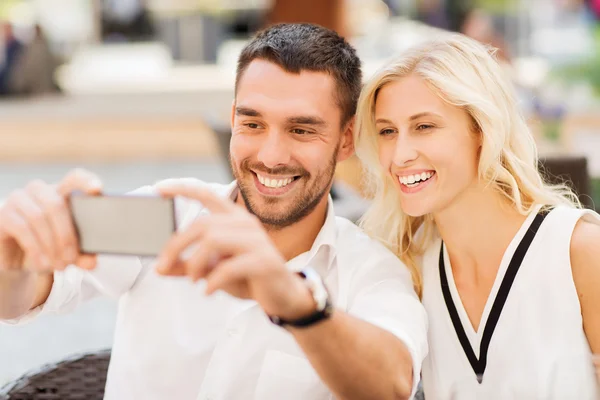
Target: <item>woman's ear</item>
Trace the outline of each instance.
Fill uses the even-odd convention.
[[[482,130],[478,122],[471,116],[469,116],[471,120],[471,130],[474,135],[476,135],[478,147],[480,151],[483,145],[483,141],[484,139]]]
[[[350,121],[346,123],[346,125],[343,129],[340,140],[340,144],[337,159],[338,162],[341,162],[347,159],[353,155],[355,150],[354,145],[354,137],[355,117],[352,117]]]

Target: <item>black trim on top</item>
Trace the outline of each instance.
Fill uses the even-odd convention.
[[[487,355],[493,333],[498,322],[512,285],[515,279],[521,264],[541,224],[547,215],[548,211],[541,211],[535,217],[514,253],[512,257],[493,304],[484,329],[480,345],[480,359],[477,358],[470,344],[454,303],[449,288],[445,267],[443,248],[445,243],[441,243],[439,258],[439,268],[441,287],[445,302],[456,333],[463,350],[477,377],[480,384],[483,378],[487,363]]]
[[[470,344],[454,303],[450,292],[445,267],[443,248],[443,243],[442,241],[439,258],[439,268],[441,287],[444,298],[451,320],[460,343],[467,358],[477,376],[479,376],[479,362]]]

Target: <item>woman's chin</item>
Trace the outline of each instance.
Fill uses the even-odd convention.
[[[400,206],[404,214],[414,218],[421,217],[430,213],[431,211],[430,207],[423,204],[414,204],[411,202],[401,202]]]

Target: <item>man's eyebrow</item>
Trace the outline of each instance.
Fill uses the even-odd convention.
[[[327,122],[321,118],[316,116],[294,116],[289,118],[288,117],[287,122],[291,124],[311,125],[318,126],[326,126]]]
[[[235,114],[237,115],[241,115],[251,117],[262,117],[261,113],[254,109],[247,107],[236,107],[235,110]]]

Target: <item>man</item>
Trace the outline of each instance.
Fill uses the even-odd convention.
[[[11,87],[11,75],[13,72],[17,61],[23,49],[22,44],[15,38],[12,24],[8,22],[2,22],[1,25],[2,32],[0,35],[0,39],[3,43],[0,44],[0,49],[3,53],[0,57],[0,95],[8,95],[12,93],[10,91]]]
[[[313,25],[276,25],[259,34],[244,48],[239,59],[232,115],[231,164],[237,181],[228,186],[208,184],[192,180],[173,180],[136,191],[175,197],[179,229],[157,260],[146,257],[83,256],[77,253],[76,241],[64,196],[75,189],[97,194],[102,186],[91,173],[76,171],[65,178],[56,188],[39,181],[13,193],[0,211],[0,265],[14,268],[0,279],[0,317],[16,324],[39,314],[68,311],[98,293],[121,298],[106,392],[107,399],[328,399],[332,394],[343,399],[394,399],[411,397],[418,381],[421,363],[426,354],[426,315],[414,291],[408,270],[386,249],[361,233],[353,223],[335,217],[328,194],[337,162],[351,156],[353,119],[361,83],[360,63],[352,47],[336,33]],[[55,270],[53,274],[29,272]],[[336,306],[330,313],[329,300]],[[167,278],[162,275],[192,278]]]

